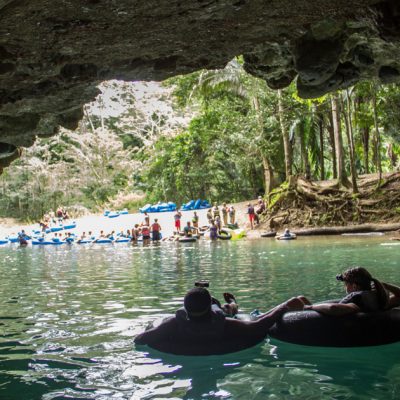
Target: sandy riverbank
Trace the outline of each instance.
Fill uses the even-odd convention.
[[[96,236],[102,229],[107,233],[114,231],[119,232],[122,230],[132,229],[136,223],[141,224],[144,220],[144,214],[140,213],[134,213],[126,215],[121,215],[116,218],[110,218],[106,217],[101,214],[94,214],[70,220],[76,222],[77,226],[74,232],[78,234],[85,232],[92,231]],[[236,220],[240,227],[246,231],[247,238],[251,239],[260,238],[261,233],[269,230],[266,224],[262,223],[253,230],[250,229],[247,212],[247,205],[249,201],[239,202],[234,204],[236,211]],[[299,235],[308,235],[318,234],[320,235],[333,234],[336,228],[338,236],[345,231],[347,232],[356,231],[359,227],[360,232],[365,232],[369,229],[362,229],[362,225],[347,225],[349,226],[331,227],[288,227]],[[20,224],[14,219],[3,219],[0,219],[0,238],[4,238],[8,235],[15,234],[23,228],[26,232],[30,232],[34,229],[39,229],[39,224],[34,224],[28,225]],[[162,213],[149,213],[152,223],[156,217],[162,228],[163,237],[172,235],[174,228],[174,212],[164,212]],[[393,224],[376,224],[368,230],[371,231],[380,231],[396,230],[400,227]],[[206,216],[207,210],[196,210],[199,217],[199,225],[202,226],[209,224]],[[193,211],[183,211],[181,225],[183,229],[187,221],[191,221],[193,215]],[[252,200],[251,203],[255,204],[257,200]],[[314,230],[319,232],[313,233]]]
[[[122,215],[115,218],[109,218],[102,215],[90,215],[75,219],[67,220],[70,222],[75,221],[77,226],[74,230],[75,233],[80,234],[84,232],[92,231],[96,236],[102,229],[106,234],[114,230],[118,232],[133,228],[136,223],[141,224],[144,220],[144,214],[138,213]],[[38,224],[27,225],[19,224],[14,220],[2,220],[0,223],[0,238],[10,235],[15,234],[23,228],[28,234],[34,229],[40,229]],[[162,232],[164,236],[168,236],[173,233],[174,225],[174,212],[165,212],[161,213],[149,213],[150,221],[153,222],[156,217],[162,228]],[[183,228],[187,221],[191,221],[193,215],[193,211],[183,211],[181,223]],[[197,210],[200,226],[207,224],[206,214],[207,210]]]

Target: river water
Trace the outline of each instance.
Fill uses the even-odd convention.
[[[151,322],[173,313],[181,304],[184,295],[196,279],[209,279],[212,293],[221,299],[225,290],[235,294],[243,312],[249,312],[256,308],[265,310],[293,295],[303,294],[315,301],[341,297],[344,287],[335,280],[335,275],[350,265],[364,265],[378,278],[400,284],[400,246],[383,237],[337,237],[304,239],[288,242],[278,242],[272,239],[189,243],[164,243],[149,246],[107,245],[40,247],[21,248],[10,246],[0,246],[0,399],[166,399],[400,399],[400,343],[378,347],[337,349],[300,346],[269,339],[250,349],[229,355],[205,357],[183,357],[168,355],[143,347],[136,349],[132,339]]]

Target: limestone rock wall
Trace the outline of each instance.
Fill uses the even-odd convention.
[[[298,76],[297,82],[300,95],[304,97],[314,97],[352,84],[361,79],[377,78],[384,82],[400,81],[400,8],[398,0],[186,0],[0,0],[0,169],[19,155],[19,146],[30,146],[37,136],[46,137],[56,133],[60,125],[74,130],[82,116],[82,106],[98,94],[96,87],[99,82],[110,79],[133,80],[161,80],[173,75],[187,73],[203,68],[221,68],[236,55],[243,54],[247,71],[266,80],[272,88],[283,88]]]

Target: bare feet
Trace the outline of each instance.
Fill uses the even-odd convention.
[[[229,316],[233,316],[237,314],[238,312],[238,306],[236,302],[236,300],[233,294],[226,292],[222,294],[224,298],[227,303],[222,306],[222,308],[225,314],[227,314]]]
[[[236,299],[235,299],[234,295],[228,292],[224,292],[226,293],[223,293],[223,296],[225,300],[228,304],[232,303],[236,303]]]

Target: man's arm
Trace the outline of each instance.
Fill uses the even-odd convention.
[[[385,289],[390,292],[388,308],[396,307],[400,305],[400,289],[398,286],[384,282],[381,282]]]
[[[356,304],[352,303],[345,304],[337,303],[321,303],[323,304],[309,305],[304,306],[304,310],[313,310],[325,315],[337,316],[348,315],[356,313],[360,311],[360,308]]]
[[[225,335],[227,338],[234,339],[246,338],[253,341],[255,343],[262,340],[267,334],[269,329],[287,312],[303,309],[303,303],[295,297],[285,302],[274,308],[269,312],[260,317],[255,321],[242,321],[230,318],[226,318],[225,325]]]
[[[160,342],[164,340],[173,334],[176,330],[176,322],[175,317],[171,317],[156,327],[148,330],[138,335],[134,340],[135,344],[144,345],[153,345]]]

